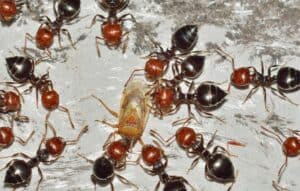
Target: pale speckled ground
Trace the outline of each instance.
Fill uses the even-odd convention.
[[[71,109],[78,130],[71,130],[64,115],[56,112],[51,121],[57,128],[59,135],[69,138],[73,138],[84,124],[90,124],[90,131],[83,136],[79,144],[73,147],[67,147],[61,159],[56,163],[50,166],[41,165],[45,179],[41,185],[41,190],[93,190],[93,186],[90,180],[91,166],[74,154],[78,152],[95,159],[102,154],[101,146],[112,129],[94,122],[95,119],[103,119],[114,120],[109,114],[92,99],[79,100],[93,93],[104,99],[113,109],[118,110],[119,102],[124,83],[133,69],[143,67],[145,61],[140,57],[154,50],[145,33],[162,43],[162,47],[169,48],[171,35],[174,30],[184,24],[199,24],[199,39],[196,49],[204,49],[209,46],[218,45],[235,57],[237,66],[254,66],[259,68],[259,54],[267,65],[276,62],[299,68],[300,21],[300,2],[295,0],[233,1],[166,0],[168,1],[148,0],[131,1],[130,6],[123,13],[131,12],[139,22],[134,28],[130,36],[128,51],[123,55],[118,51],[109,51],[106,47],[101,47],[102,58],[97,57],[94,42],[95,35],[99,35],[100,30],[99,23],[91,30],[86,28],[90,23],[93,16],[97,13],[106,14],[97,7],[94,0],[84,0],[82,4],[81,16],[88,16],[76,24],[68,27],[74,39],[78,39],[77,50],[67,48],[62,52],[56,53],[59,59],[51,62],[41,64],[35,69],[40,74],[50,67],[50,75],[54,82],[56,88],[61,95],[61,103]],[[272,190],[271,181],[277,177],[277,172],[284,158],[277,142],[260,134],[259,125],[266,125],[284,133],[287,127],[299,129],[299,108],[283,101],[274,96],[268,91],[268,99],[273,109],[272,114],[264,111],[262,92],[258,91],[246,104],[241,104],[248,91],[233,88],[225,104],[213,113],[226,119],[226,124],[210,119],[201,119],[202,125],[192,125],[196,130],[205,134],[208,140],[214,131],[218,129],[218,136],[215,143],[225,146],[226,140],[233,138],[246,143],[246,148],[232,147],[231,152],[239,156],[232,159],[240,174],[232,191]],[[10,26],[1,26],[0,63],[1,81],[9,79],[6,71],[4,58],[10,55],[9,50],[17,53],[14,47],[23,47],[25,31],[34,34],[39,24],[31,19],[32,15],[25,12],[24,16]],[[31,117],[32,123],[19,125],[15,133],[22,137],[26,137],[33,129],[37,132],[27,146],[23,147],[15,142],[10,148],[1,151],[1,157],[17,152],[23,152],[34,155],[42,133],[45,110],[41,108],[36,109],[34,95],[25,96],[25,104],[22,112]],[[186,171],[192,161],[186,158],[184,152],[175,145],[165,151],[169,154],[176,154],[176,159],[172,158],[167,169],[169,173],[184,176],[200,191],[213,191],[226,190],[226,186],[207,181],[204,177],[204,163],[200,162],[198,166],[187,175]],[[206,62],[205,69],[198,81],[211,80],[221,82],[228,80],[231,70],[231,66],[218,57],[209,57]],[[184,106],[177,115],[160,120],[151,116],[146,127],[144,141],[150,143],[148,133],[150,129],[155,129],[165,136],[169,136],[175,132],[177,128],[170,126],[171,122],[186,114],[186,110]],[[119,173],[139,185],[141,191],[153,190],[158,179],[147,175],[139,168],[135,166],[128,166],[126,170]],[[293,191],[300,190],[298,181],[299,173],[299,157],[289,160],[289,165],[282,179],[282,184]],[[38,179],[38,172],[34,169],[31,184],[24,190],[34,190]],[[51,2],[45,1],[40,8],[44,10],[46,14],[52,15]],[[114,180],[116,190],[133,190]],[[298,102],[300,93],[296,92],[287,95]],[[8,160],[0,160],[0,166],[4,166]],[[0,174],[0,181],[4,178],[4,170]],[[110,187],[101,188],[97,190],[110,190]],[[0,123],[5,126],[5,121]],[[228,85],[224,84],[223,89]]]

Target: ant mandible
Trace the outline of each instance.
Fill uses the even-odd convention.
[[[52,45],[54,40],[54,36],[57,35],[58,37],[59,46],[62,47],[61,40],[61,33],[67,36],[72,46],[75,50],[75,46],[73,42],[70,34],[68,30],[61,27],[65,24],[70,24],[73,19],[77,17],[80,11],[80,0],[54,0],[53,4],[53,8],[55,15],[56,19],[52,22],[49,17],[43,15],[40,19],[41,24],[34,38],[30,33],[26,33],[25,40],[24,49],[25,55],[27,51],[27,40],[34,41],[36,42],[36,46],[41,49],[46,51],[49,57],[51,57],[51,53],[49,49]]]
[[[206,162],[205,169],[205,177],[210,181],[215,181],[221,183],[232,183],[226,191],[230,191],[236,180],[235,172],[234,167],[231,161],[225,154],[230,155],[226,149],[220,146],[215,146],[211,153],[208,149],[211,147],[216,134],[216,132],[205,147],[204,144],[204,139],[202,134],[195,132],[192,128],[186,127],[182,127],[177,130],[175,135],[165,140],[159,133],[154,130],[150,130],[150,135],[155,138],[166,146],[168,146],[176,140],[177,144],[186,151],[188,157],[197,157],[192,163],[189,170],[191,170],[197,165],[198,161],[202,158]]]
[[[160,146],[155,142],[158,146],[150,145],[152,144],[143,145],[141,155],[139,158],[138,161],[139,164],[146,173],[152,176],[159,176],[159,180],[155,187],[155,191],[159,191],[158,190],[160,186],[160,182],[164,184],[164,191],[182,190],[186,191],[187,190],[185,184],[186,184],[191,187],[193,191],[197,191],[196,190],[184,177],[180,176],[171,176],[167,174],[165,170],[168,164],[168,159],[167,157]],[[151,168],[153,169],[149,169],[143,166],[140,162],[140,157],[141,157],[145,165],[153,167]]]
[[[261,57],[261,72],[258,72],[253,66],[247,67],[243,67],[236,69],[232,61],[233,72],[231,75],[231,84],[238,88],[243,88],[241,89],[247,88],[251,83],[254,87],[250,91],[245,99],[243,103],[244,103],[256,92],[259,87],[262,87],[263,91],[264,101],[266,111],[270,111],[267,106],[267,101],[266,88],[270,88],[272,93],[280,98],[289,102],[297,106],[297,104],[290,100],[283,92],[290,92],[299,89],[300,85],[300,71],[294,68],[290,67],[281,67],[278,71],[276,75],[272,75],[273,70],[281,65],[274,64],[269,67],[266,75],[265,75],[263,62]],[[277,88],[272,87],[273,83],[277,85]],[[228,90],[231,88],[229,84]]]
[[[8,168],[4,180],[4,184],[15,189],[21,187],[26,186],[31,182],[32,169],[37,166],[40,178],[38,183],[36,189],[38,191],[40,185],[43,180],[43,175],[39,165],[41,162],[47,164],[51,164],[57,161],[60,157],[66,145],[73,145],[77,143],[83,134],[87,132],[88,126],[83,127],[75,140],[70,140],[66,141],[61,137],[56,137],[56,132],[52,125],[51,126],[49,122],[45,122],[45,131],[42,139],[40,143],[35,157],[31,157],[26,154],[22,153],[16,153],[10,156],[6,157],[0,157],[1,159],[8,158],[21,157],[25,159],[30,159],[27,162],[23,160],[15,159],[12,160],[3,168],[1,170]],[[49,126],[53,132],[53,137],[46,140],[47,131],[48,127]],[[43,143],[45,143],[45,148],[41,148]],[[50,157],[56,157],[53,159],[49,160]]]
[[[266,132],[270,134],[264,134],[276,140],[282,147],[283,154],[285,155],[285,160],[283,164],[281,166],[278,172],[278,176],[277,181],[273,181],[273,184],[272,184],[275,189],[279,191],[286,190],[288,190],[279,185],[281,180],[281,178],[287,166],[288,162],[288,157],[295,157],[299,155],[300,151],[300,141],[299,137],[295,136],[285,137],[285,140],[284,140],[277,134],[273,131],[270,130],[265,127],[261,126],[265,133]],[[300,136],[300,131],[295,130],[291,130],[293,134]]]
[[[32,84],[24,93],[30,93],[34,87],[36,90],[36,101],[38,105],[38,92],[40,92],[42,99],[42,103],[45,109],[49,110],[49,116],[51,112],[57,109],[67,114],[70,123],[73,129],[74,125],[71,118],[71,115],[68,109],[60,105],[59,94],[54,90],[52,82],[49,78],[49,73],[44,74],[40,77],[35,76],[34,71],[35,67],[38,63],[42,61],[42,59],[37,59],[36,61],[31,58],[27,57],[13,56],[15,57],[10,57],[6,58],[7,68],[8,72],[10,76],[15,82],[4,82],[7,84],[13,84],[17,83],[22,85],[21,86],[28,84]]]
[[[117,15],[118,12],[120,12],[125,9],[128,5],[130,0],[119,0],[115,1],[103,0],[98,0],[98,2],[100,6],[103,10],[108,12],[108,16],[106,17],[100,14],[95,15],[89,28],[91,28],[96,22],[98,17],[102,23],[101,27],[102,31],[102,35],[103,37],[96,36],[95,39],[96,47],[98,56],[100,57],[100,52],[99,43],[100,45],[103,40],[105,45],[110,49],[116,49],[123,45],[122,49],[124,54],[127,47],[128,37],[130,31],[124,32],[123,29],[123,25],[125,20],[130,20],[136,23],[136,21],[133,15],[129,13],[130,14],[125,14],[119,17]],[[129,16],[131,17],[129,18],[125,18]]]
[[[93,174],[91,175],[91,179],[94,185],[94,190],[96,190],[96,185],[98,184],[102,186],[110,185],[112,191],[114,191],[113,181],[114,177],[117,177],[123,184],[128,185],[134,187],[138,190],[138,186],[133,183],[122,176],[116,173],[115,174],[115,170],[121,170],[125,168],[126,163],[126,159],[127,153],[129,146],[126,141],[124,143],[124,138],[120,140],[111,142],[105,146],[105,153],[94,161],[80,154],[78,154],[78,156],[84,159],[88,162],[93,165]]]

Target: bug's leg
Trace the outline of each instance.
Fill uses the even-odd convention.
[[[76,139],[72,140],[69,140],[65,141],[66,145],[72,145],[77,144],[80,139],[82,135],[88,131],[88,125],[87,125],[83,127],[80,132],[77,136]]]
[[[118,113],[116,112],[109,108],[111,107],[107,106],[105,102],[100,98],[94,95],[92,95],[92,97],[99,101],[100,104],[112,115],[117,118],[118,118]]]

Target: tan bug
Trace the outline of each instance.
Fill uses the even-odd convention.
[[[103,100],[93,95],[92,96],[100,102],[114,117],[118,118],[118,123],[114,124],[110,123],[105,120],[95,120],[97,121],[117,129],[115,132],[111,133],[104,145],[104,147],[111,142],[112,138],[115,140],[115,135],[118,134],[125,140],[128,142],[130,149],[134,145],[136,141],[142,142],[141,137],[148,119],[150,98],[148,94],[149,88],[145,82],[141,80],[134,79],[134,80],[129,81],[129,83],[125,85],[120,103],[120,108],[119,113],[115,112],[107,106]]]

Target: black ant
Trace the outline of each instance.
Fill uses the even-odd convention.
[[[247,88],[252,83],[254,87],[250,91],[244,101],[244,103],[256,92],[259,87],[262,87],[263,91],[264,101],[266,110],[269,111],[267,104],[266,88],[270,88],[272,93],[280,98],[289,102],[297,106],[297,104],[290,100],[283,92],[290,92],[299,89],[300,85],[300,71],[291,67],[281,67],[278,71],[276,75],[272,75],[273,69],[279,67],[279,65],[272,65],[268,68],[267,75],[265,75],[264,66],[262,59],[261,62],[261,72],[259,72],[253,67],[243,67],[236,69],[232,63],[233,68],[233,72],[231,75],[231,84],[239,88]],[[277,89],[271,86],[274,84],[277,84]]]
[[[70,113],[68,109],[60,105],[59,98],[59,94],[54,90],[52,82],[49,78],[49,73],[45,74],[38,78],[34,73],[35,65],[42,61],[41,58],[35,61],[31,58],[27,57],[13,56],[15,57],[10,57],[6,58],[7,68],[8,72],[10,76],[15,82],[4,82],[7,84],[13,84],[18,83],[22,86],[28,83],[32,85],[24,92],[29,94],[32,90],[32,88],[36,88],[36,99],[38,104],[38,91],[41,93],[42,103],[45,109],[51,112],[56,109],[66,113],[73,129],[74,125],[72,121]]]
[[[139,164],[146,173],[152,176],[159,176],[159,181],[155,187],[155,191],[159,191],[158,190],[160,186],[160,182],[164,184],[164,191],[172,191],[176,190],[185,191],[187,190],[185,184],[189,185],[193,191],[197,191],[196,190],[184,177],[178,176],[171,176],[167,174],[165,170],[168,164],[168,159],[161,148],[158,145],[158,147],[148,144],[150,145],[145,145],[142,147],[142,151],[141,156],[144,163],[148,166],[152,166],[152,170],[145,167],[140,163],[138,158],[138,160]]]
[[[127,154],[130,144],[124,139],[119,139],[121,140],[111,142],[104,147],[105,153],[94,161],[83,156],[79,154],[77,155],[84,159],[88,162],[93,165],[93,174],[91,175],[91,179],[94,185],[95,191],[96,189],[96,185],[98,184],[102,186],[110,185],[112,191],[114,191],[113,181],[114,177],[117,177],[123,184],[128,185],[134,187],[138,190],[138,186],[128,180],[124,177],[116,173],[115,174],[115,170],[121,170],[125,168],[126,162],[126,158]]]
[[[206,146],[204,146],[204,139],[202,134],[195,132],[192,128],[186,127],[182,127],[178,129],[175,135],[166,140],[161,137],[157,131],[151,130],[150,134],[165,145],[168,146],[175,140],[179,146],[187,152],[188,157],[197,157],[192,163],[190,169],[188,170],[192,170],[197,164],[200,159],[203,159],[206,163],[205,170],[205,174],[206,178],[210,181],[214,181],[222,183],[227,183],[232,182],[231,186],[229,187],[227,191],[231,190],[232,187],[236,179],[235,174],[234,167],[231,161],[225,154],[229,154],[223,147],[219,146],[214,147],[213,151],[211,152],[208,150],[212,145],[216,132]]]
[[[103,10],[108,12],[108,16],[106,17],[102,15],[99,14],[95,15],[90,26],[90,29],[96,22],[98,17],[102,23],[101,27],[102,31],[102,37],[96,36],[95,39],[97,52],[99,57],[100,57],[100,52],[99,43],[100,45],[102,40],[106,46],[111,49],[113,48],[117,49],[118,48],[123,44],[123,53],[125,52],[128,40],[128,36],[130,31],[124,32],[123,29],[123,22],[126,20],[130,20],[136,23],[136,21],[133,15],[129,13],[130,14],[125,14],[119,17],[118,18],[117,13],[122,11],[123,10],[128,6],[129,2],[129,0],[119,0],[115,1],[103,0],[98,0],[98,2],[100,6]],[[129,16],[131,17],[129,18],[125,18]]]
[[[42,139],[40,143],[35,157],[31,157],[26,154],[22,153],[16,153],[10,156],[6,157],[0,157],[1,159],[6,158],[21,157],[30,160],[26,162],[25,160],[13,159],[3,168],[1,170],[8,168],[4,180],[4,184],[15,189],[21,187],[26,186],[31,182],[32,169],[37,166],[40,177],[36,190],[39,190],[40,185],[43,180],[43,175],[39,165],[41,162],[47,164],[52,164],[58,160],[66,145],[73,145],[77,143],[83,134],[87,132],[89,126],[85,126],[80,132],[75,140],[70,140],[66,141],[61,137],[57,137],[55,129],[46,121],[45,127],[45,131]],[[46,138],[48,126],[52,129],[54,137],[47,139]],[[45,148],[42,149],[42,144],[45,143]],[[56,157],[53,159],[49,160],[50,157]]]
[[[35,36],[36,37],[34,37],[28,33],[26,33],[24,49],[25,54],[27,50],[27,40],[34,41],[36,42],[37,47],[43,50],[46,50],[49,56],[51,57],[51,53],[50,53],[49,49],[52,45],[54,40],[54,36],[57,35],[58,37],[59,46],[62,47],[61,42],[61,33],[67,36],[72,46],[75,50],[75,46],[73,42],[70,34],[68,30],[61,27],[65,24],[70,24],[73,19],[77,17],[80,11],[80,4],[81,4],[80,0],[54,0],[53,4],[53,8],[55,15],[56,19],[52,22],[49,17],[43,15],[40,19],[41,24]]]

